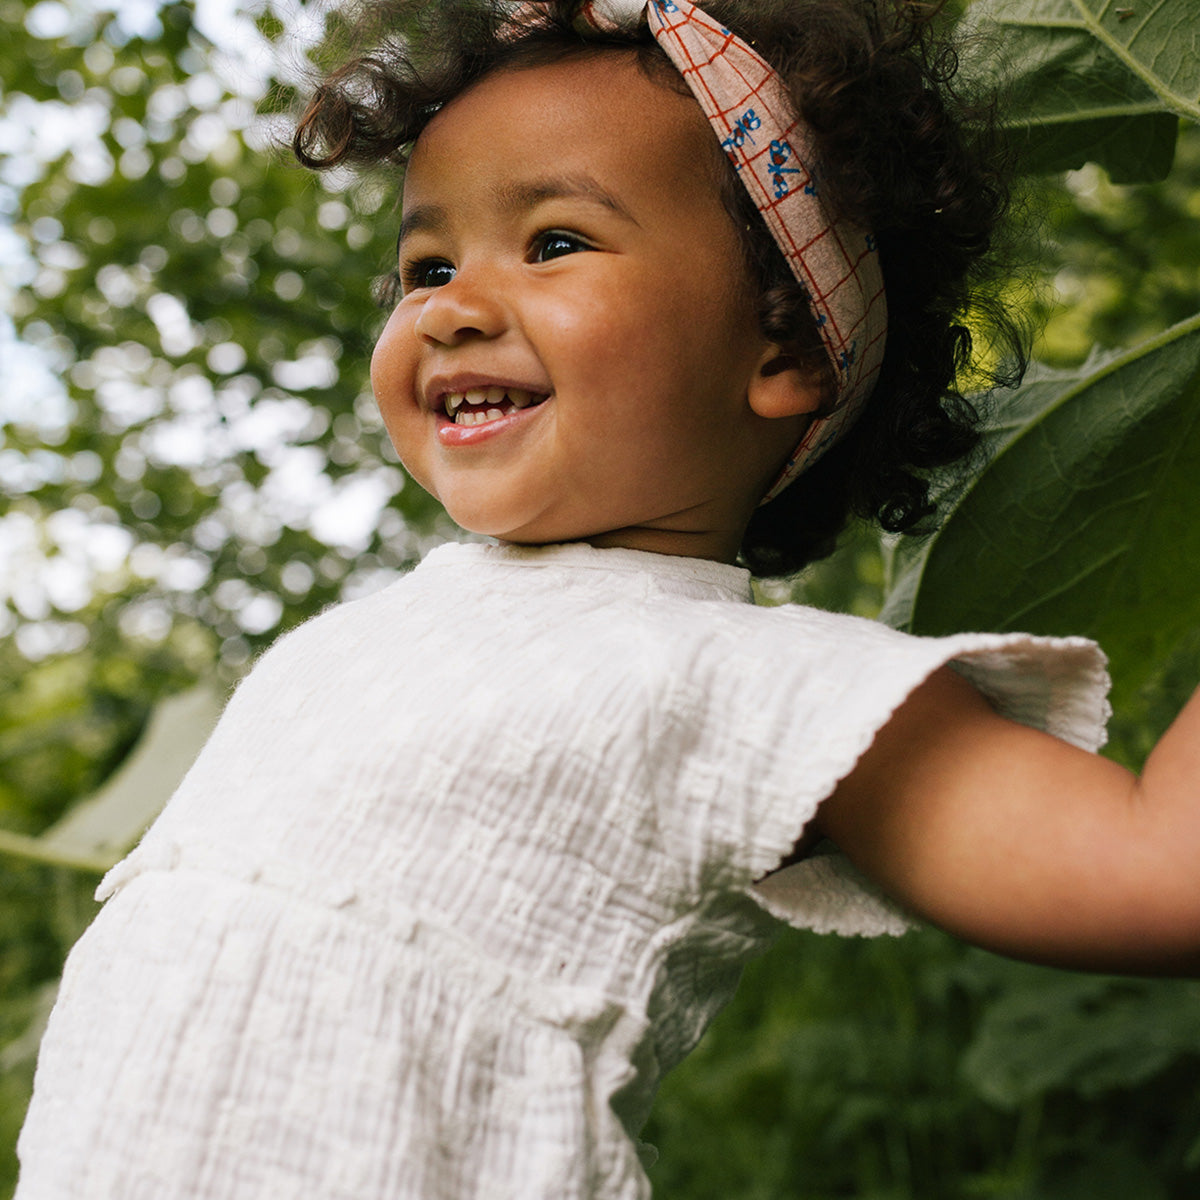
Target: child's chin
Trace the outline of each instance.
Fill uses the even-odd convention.
[[[592,540],[621,527],[611,523],[614,515],[597,505],[575,505],[548,491],[533,495],[518,488],[512,490],[517,494],[501,496],[497,487],[489,494],[480,494],[480,489],[463,489],[456,495],[449,492],[438,497],[453,521],[466,532],[517,545],[545,545]]]
[[[447,503],[446,508],[448,513],[458,526],[468,533],[493,538],[503,542],[521,545],[538,545],[566,539],[556,537],[553,533],[537,525],[506,518],[494,512],[483,512],[466,506],[458,507]]]
[[[539,522],[523,525],[495,522],[461,520],[451,513],[457,524],[469,533],[492,538],[502,543],[520,546],[535,546],[557,544],[568,542],[585,541],[594,535],[586,531],[577,531],[567,526],[559,526],[552,523]]]

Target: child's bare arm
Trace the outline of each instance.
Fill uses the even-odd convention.
[[[1151,754],[1141,779],[1115,764],[998,716],[973,687],[947,668],[934,675],[901,707],[818,815],[821,832],[834,839],[860,868],[914,912],[972,942],[1017,957],[1079,968],[1144,973],[1200,974],[1200,691],[1194,696]]]

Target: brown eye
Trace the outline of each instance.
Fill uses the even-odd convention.
[[[540,235],[535,244],[535,261],[542,262],[587,250],[592,247],[575,235],[559,231],[552,231]]]
[[[440,287],[450,282],[455,277],[456,269],[450,262],[438,259],[428,259],[417,261],[406,265],[403,272],[405,290]]]

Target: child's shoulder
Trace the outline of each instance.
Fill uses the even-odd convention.
[[[782,666],[787,662],[810,662],[814,657],[845,659],[860,657],[871,659],[881,654],[914,652],[926,641],[895,629],[871,618],[795,603],[772,604],[771,603],[717,604],[699,615],[707,618],[705,640],[714,654],[731,653],[738,657],[757,656]]]
[[[772,605],[712,605],[713,621],[682,649],[690,676],[715,694],[741,696],[757,720],[773,719],[833,730],[845,724],[873,732],[925,681],[948,665],[974,685],[998,712],[1022,723],[1050,731],[1063,740],[1092,750],[1103,743],[1109,682],[1104,654],[1089,639],[1040,637],[1019,633],[967,632],[935,637],[913,635],[869,618],[794,604]]]
[[[372,644],[372,632],[397,619],[407,601],[404,585],[407,577],[402,577],[388,585],[367,594],[334,602],[285,631],[254,659],[252,674],[259,676],[278,670],[295,671],[299,663],[318,671],[359,654],[370,654]]]

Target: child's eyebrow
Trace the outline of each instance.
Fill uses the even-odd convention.
[[[447,225],[445,209],[440,206],[430,204],[418,206],[404,212],[401,221],[397,238],[397,249],[409,237],[418,232],[430,231],[435,232],[444,231]]]
[[[499,199],[504,207],[511,210],[526,210],[546,201],[556,199],[583,199],[597,204],[613,212],[634,224],[638,224],[636,218],[615,196],[588,174],[566,175],[524,182],[507,184],[498,189]]]
[[[509,212],[527,211],[546,201],[557,199],[582,199],[599,205],[636,225],[640,224],[625,206],[596,180],[587,175],[580,174],[505,184],[495,190],[501,208]],[[429,204],[416,206],[403,214],[397,240],[398,246],[415,233],[444,231],[448,224],[446,209],[439,205]]]

